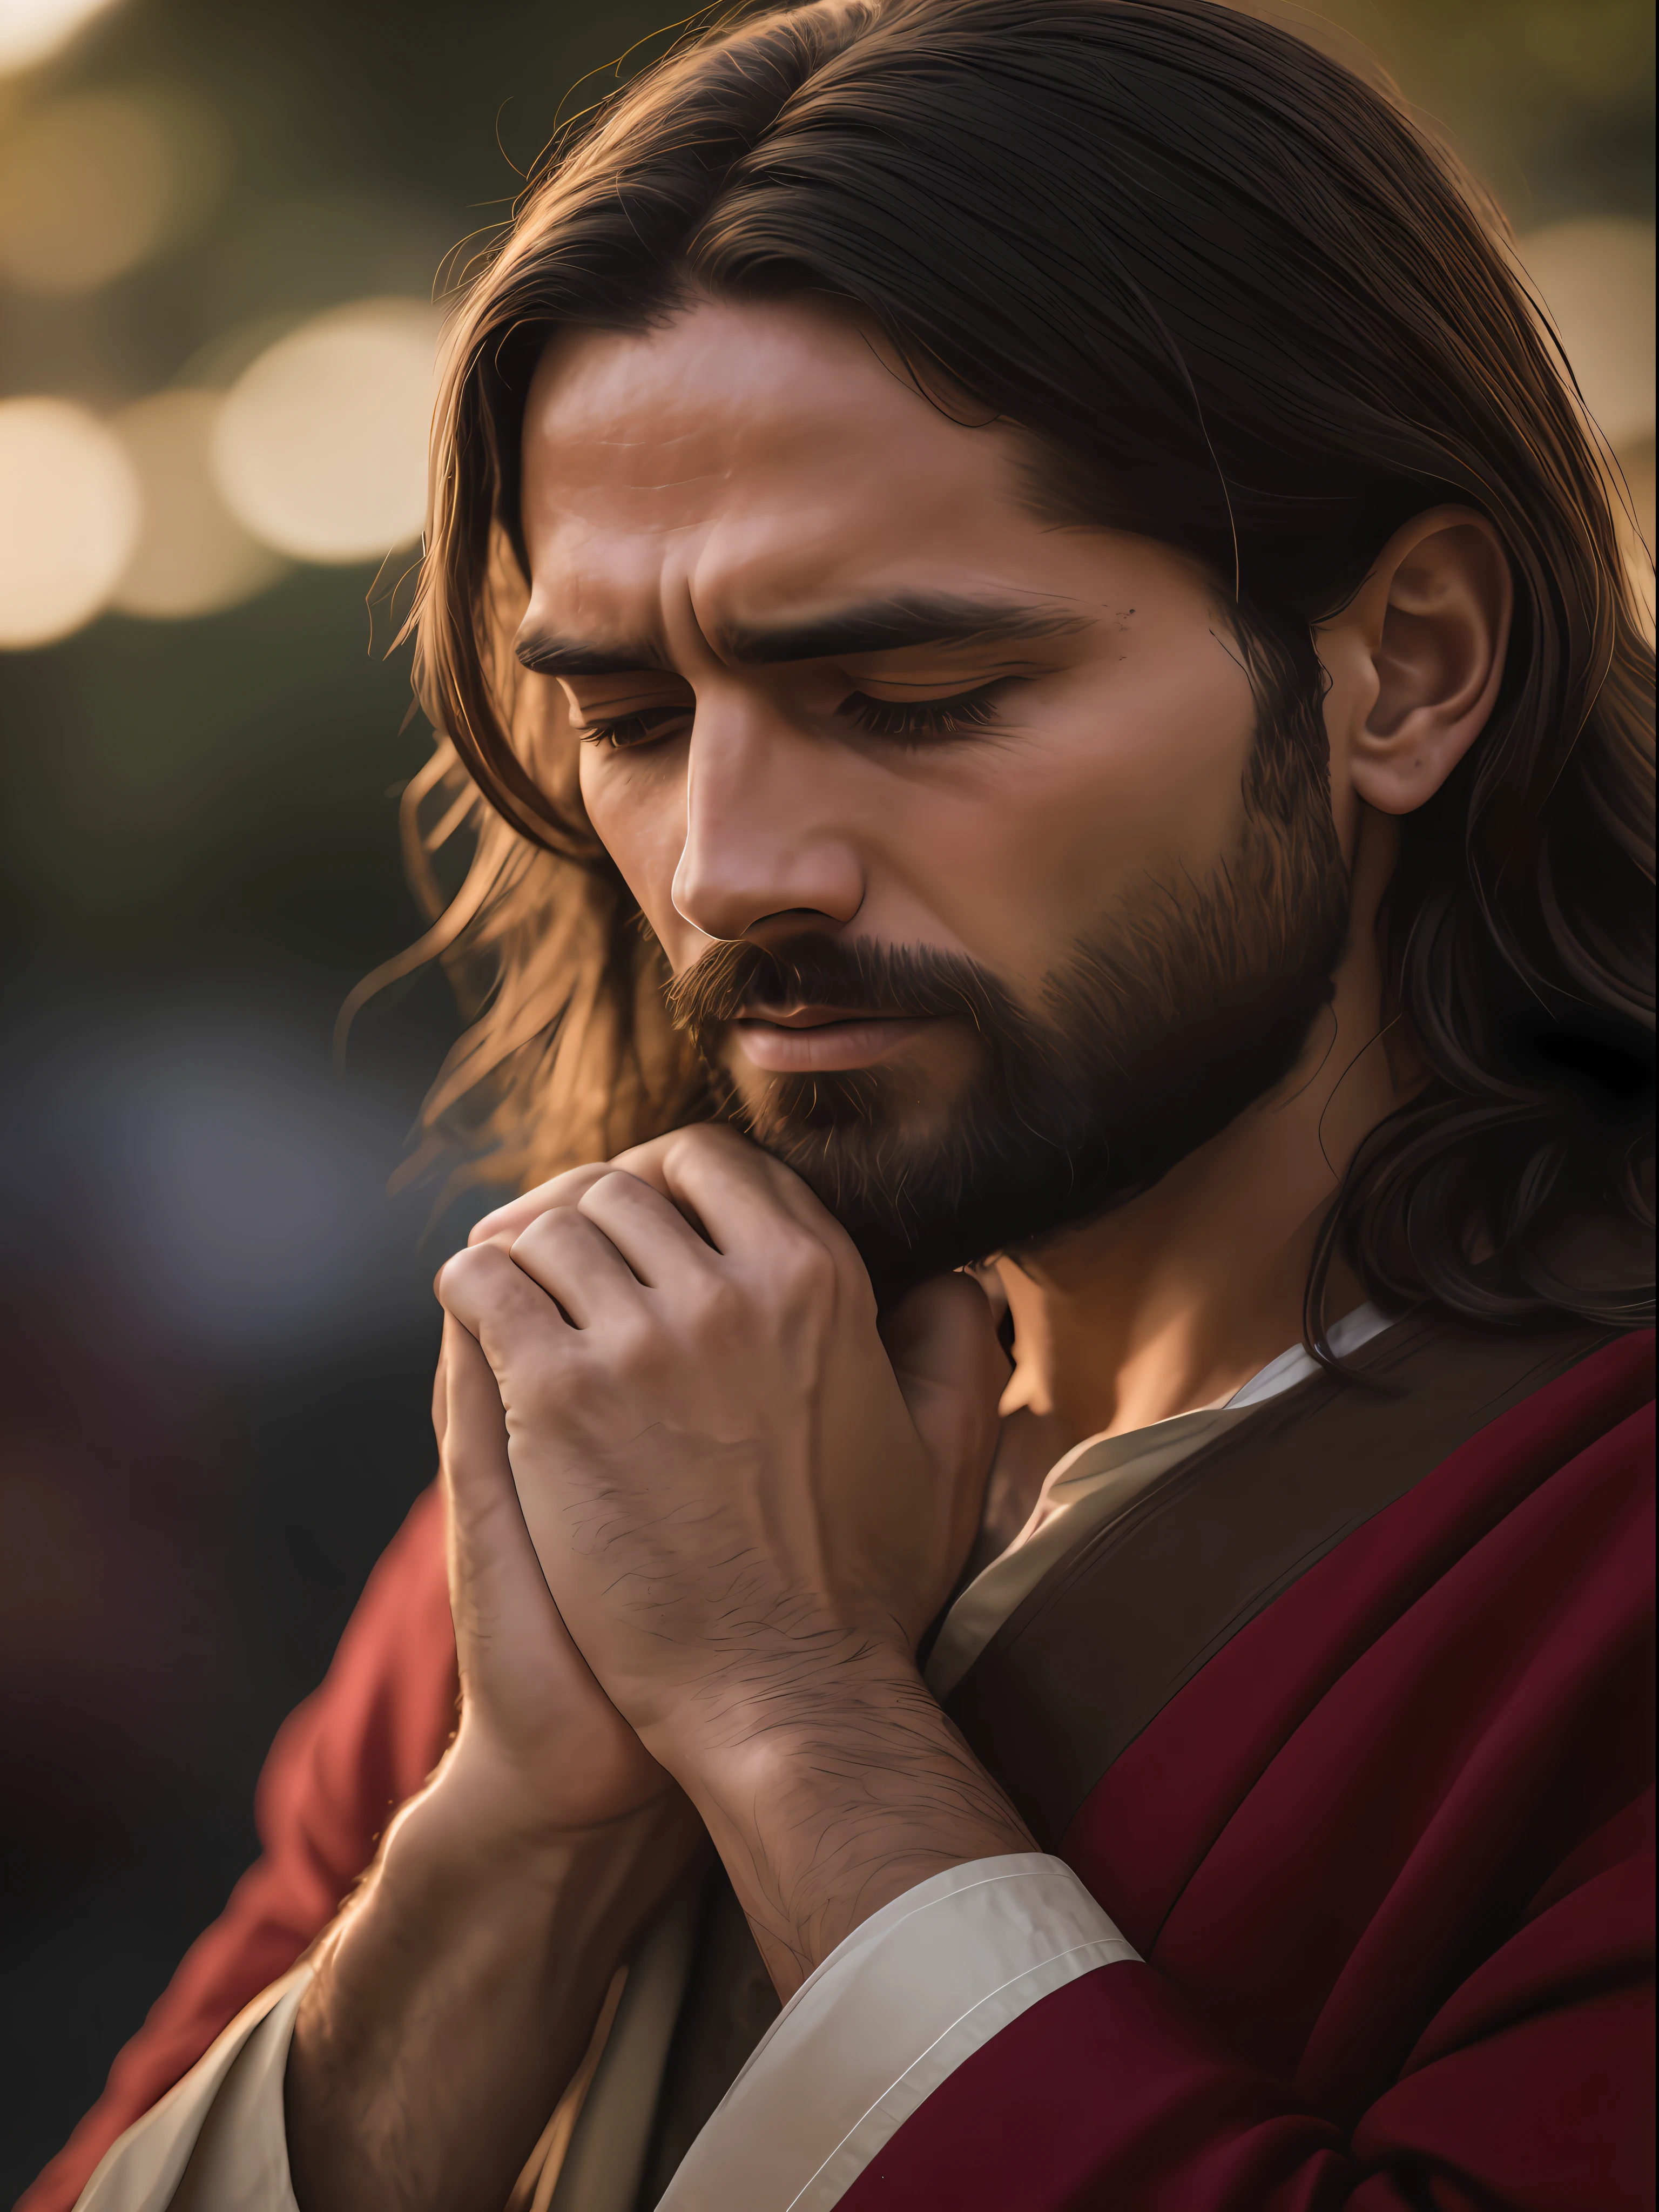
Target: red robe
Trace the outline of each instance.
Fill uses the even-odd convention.
[[[1103,2206],[1155,2212],[1317,2212],[1326,2207],[1620,2212],[1651,2203],[1652,1761],[1652,1348],[1650,1334],[1615,1341],[1506,1411],[1310,1567],[1226,1642],[1114,1759],[1071,1819],[1058,1847],[1144,1958],[1099,1969],[1035,2004],[950,2076],[893,2137],[841,2201],[852,2212],[1009,2212]],[[453,1726],[455,1686],[437,1504],[428,1492],[375,1571],[325,1685],[285,1725],[260,1784],[261,1858],[117,2062],[104,2097],[18,2211],[65,2212],[106,2145],[191,2064],[243,2002],[294,1960],[368,1863],[389,1810],[425,1778]]]

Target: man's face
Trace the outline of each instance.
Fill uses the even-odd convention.
[[[918,392],[880,340],[829,304],[802,299],[757,305],[699,304],[644,335],[571,331],[550,345],[532,390],[523,440],[523,516],[533,586],[518,652],[568,692],[587,814],[668,955],[681,1013],[757,1134],[806,1174],[890,1272],[966,1260],[1142,1188],[1285,1073],[1322,998],[1341,928],[1328,811],[1307,830],[1298,872],[1244,800],[1258,703],[1210,579],[1196,561],[1140,537],[1046,520],[1035,508],[1027,452],[1012,429],[956,420]]]

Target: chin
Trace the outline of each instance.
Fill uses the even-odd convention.
[[[919,1080],[915,1066],[898,1068],[890,1061],[859,1069],[784,1075],[758,1071],[745,1062],[726,1066],[729,1116],[765,1148],[795,1165],[795,1155],[818,1162],[849,1189],[865,1187],[884,1164],[902,1178],[946,1149],[972,1095],[972,1079],[965,1078],[945,1090]]]

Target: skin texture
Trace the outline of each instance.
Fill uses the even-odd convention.
[[[1333,999],[1287,1081],[1120,1212],[999,1266],[1020,1351],[1011,1378],[980,1291],[965,1277],[926,1285],[882,1322],[848,1238],[796,1177],[727,1130],[685,1131],[545,1186],[483,1223],[437,1286],[450,1318],[438,1389],[465,1695],[458,1742],[322,1949],[289,2066],[289,2144],[303,2212],[355,2203],[497,2207],[579,2052],[610,1974],[703,1825],[720,1850],[783,1995],[864,1918],[928,1874],[1030,1842],[919,1680],[913,1650],[975,1543],[992,1553],[1018,1530],[1056,1455],[1087,1434],[1131,1428],[1220,1395],[1296,1340],[1311,1239],[1354,1145],[1415,1079],[1408,1045],[1389,1029],[1374,929],[1400,815],[1427,799],[1480,730],[1497,694],[1510,615],[1508,570],[1484,520],[1446,508],[1398,532],[1347,608],[1322,629],[1334,823],[1352,881],[1352,930]],[[1201,878],[1236,837],[1255,710],[1214,580],[1183,556],[1120,532],[1054,528],[1026,510],[1017,434],[949,421],[896,374],[872,336],[822,301],[698,306],[654,332],[562,337],[545,357],[526,416],[524,514],[534,584],[520,653],[567,692],[589,812],[678,973],[720,939],[781,941],[805,928],[966,953],[1029,995],[1068,942],[1154,870]],[[741,1091],[806,1048],[842,1066],[881,1054],[912,1131],[939,1127],[975,1069],[975,1037],[958,1021],[838,1026],[835,1007],[756,1008],[720,1048]],[[1028,635],[925,641],[757,659],[756,643],[893,597],[1019,607]],[[954,732],[917,704],[974,690],[984,703]]]

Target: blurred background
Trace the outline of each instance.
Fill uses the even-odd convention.
[[[331,1072],[330,1028],[351,983],[418,933],[395,848],[395,793],[425,757],[392,604],[419,533],[438,267],[460,240],[484,243],[559,120],[611,82],[611,66],[672,12],[627,0],[475,0],[465,10],[420,0],[0,0],[0,2202],[19,2191],[97,2094],[110,2059],[253,1852],[251,1784],[276,1723],[318,1680],[368,1567],[433,1470],[427,1400],[437,1335],[429,1276],[470,1224],[464,1206],[430,1227],[431,1192],[385,1197],[421,1094],[454,1031],[441,980],[427,975],[385,995],[359,1023],[344,1076]],[[1505,210],[1629,484],[1640,533],[1653,536],[1653,13],[1646,0],[1334,0],[1279,17],[1367,46],[1473,164]]]

